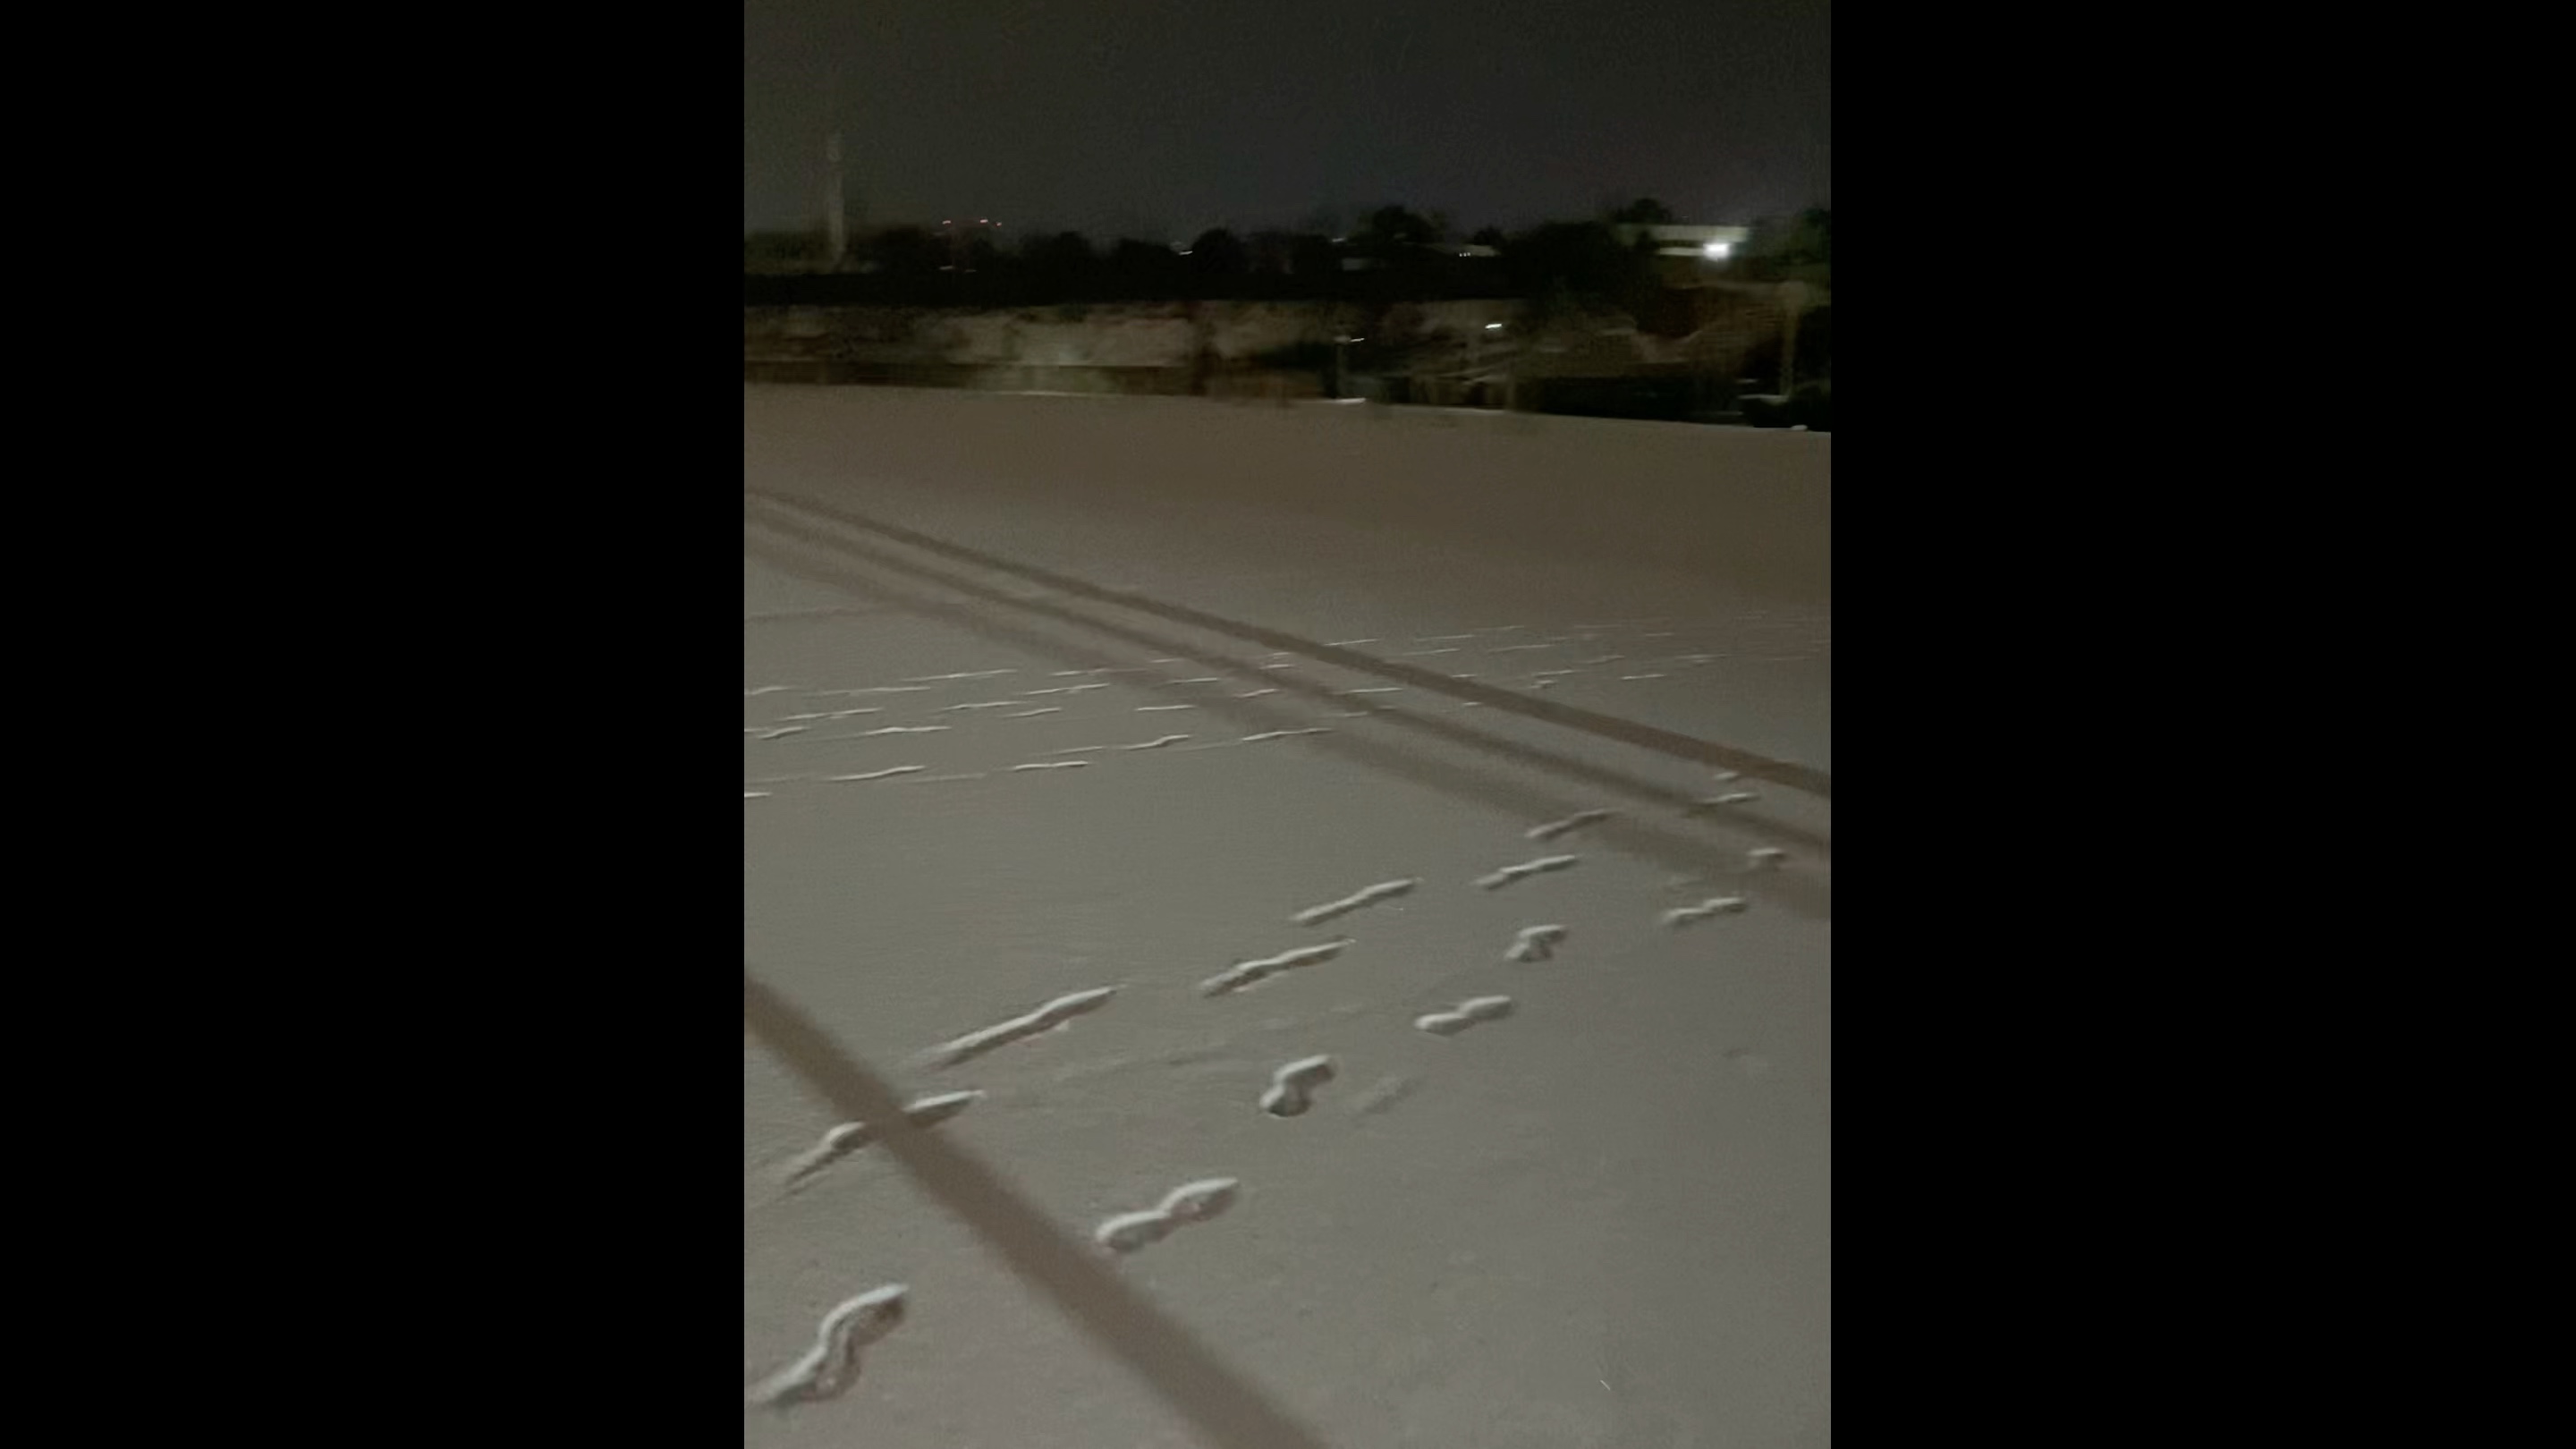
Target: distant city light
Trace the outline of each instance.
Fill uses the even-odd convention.
[[[1728,257],[1731,251],[1731,243],[1723,241],[1712,241],[1704,244],[1703,251],[1706,257],[1713,260],[1722,260]]]

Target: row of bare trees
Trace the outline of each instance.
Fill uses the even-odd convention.
[[[1462,238],[1446,217],[1394,205],[1381,207],[1344,235],[1273,229],[1242,235],[1222,228],[1203,231],[1183,246],[1125,237],[1103,245],[1075,231],[1037,233],[1008,244],[993,233],[896,226],[854,239],[846,257],[823,258],[819,237],[773,233],[746,239],[746,300],[809,300],[960,305],[1197,298],[1332,297],[1369,299],[1504,296],[1633,307],[1656,288],[1647,245],[1621,245],[1613,226],[1671,221],[1670,209],[1648,197],[1605,212],[1595,221],[1545,223],[1511,235],[1489,226]],[[1763,226],[1733,268],[1753,280],[1829,266],[1829,212],[1817,211]]]

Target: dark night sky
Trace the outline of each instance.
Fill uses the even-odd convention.
[[[1324,207],[1349,220],[1385,201],[1446,211],[1462,229],[1591,215],[1608,196],[1658,195],[1687,221],[1738,223],[1830,199],[1830,0],[745,0],[744,204],[746,229],[814,225],[821,215],[827,76],[836,61],[851,203],[862,225],[990,215],[1015,236],[1037,226],[1184,240],[1206,226],[1296,226]]]

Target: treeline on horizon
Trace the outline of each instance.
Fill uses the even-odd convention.
[[[1077,232],[1039,233],[1003,245],[977,228],[961,233],[895,225],[854,238],[838,269],[824,266],[826,245],[819,232],[754,234],[745,241],[745,305],[1027,306],[1130,301],[1249,300],[1413,301],[1503,297],[1640,311],[1664,287],[1650,238],[1622,245],[1614,227],[1674,223],[1671,211],[1650,198],[1606,211],[1595,220],[1544,223],[1511,235],[1490,227],[1458,237],[1442,218],[1394,205],[1377,208],[1358,229],[1338,238],[1313,232],[1208,230],[1183,248],[1129,237],[1102,244]],[[1819,208],[1757,224],[1720,275],[1742,282],[1830,281],[1830,211]]]

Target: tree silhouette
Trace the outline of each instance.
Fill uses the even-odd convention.
[[[1202,232],[1192,243],[1190,249],[1191,271],[1204,278],[1238,278],[1250,271],[1249,252],[1242,241],[1227,229],[1217,228]]]
[[[1317,282],[1337,277],[1340,271],[1340,254],[1328,238],[1317,234],[1298,237],[1292,245],[1290,264],[1292,274],[1303,281]]]
[[[1434,222],[1397,205],[1379,207],[1370,214],[1366,233],[1370,240],[1388,246],[1415,246],[1439,240],[1440,229]]]
[[[1614,224],[1631,225],[1676,225],[1679,219],[1668,207],[1655,198],[1645,197],[1632,201],[1612,212],[1610,219]]]
[[[1098,263],[1091,244],[1078,232],[1068,231],[1032,237],[1023,243],[1021,259],[1029,283],[1042,295],[1052,298],[1080,295],[1091,285]]]
[[[877,235],[868,245],[869,255],[889,277],[912,279],[933,275],[948,261],[950,250],[947,244],[920,227],[904,226],[890,229]]]
[[[745,271],[795,271],[812,269],[824,264],[829,242],[821,231],[797,232],[754,232],[744,238]]]
[[[1255,272],[1278,273],[1292,270],[1294,250],[1299,238],[1289,231],[1271,229],[1254,233],[1247,241],[1248,263]]]
[[[1794,217],[1766,219],[1757,223],[1735,269],[1737,275],[1757,280],[1801,280],[1830,286],[1831,221],[1829,209],[1812,208]]]
[[[1123,238],[1111,249],[1106,268],[1111,283],[1121,294],[1131,297],[1172,297],[1179,295],[1181,280],[1179,264],[1182,260],[1167,246],[1132,238]]]
[[[1548,223],[1515,240],[1506,255],[1506,271],[1517,293],[1533,298],[1559,296],[1598,302],[1625,302],[1651,286],[1651,270],[1645,257],[1621,244],[1608,226],[1590,223]]]

